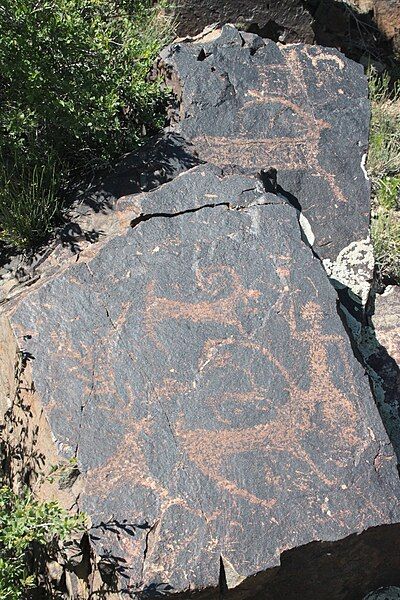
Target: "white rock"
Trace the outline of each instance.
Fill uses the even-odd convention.
[[[335,261],[328,259],[323,259],[323,264],[328,275],[335,287],[340,288],[346,287],[365,305],[369,295],[374,271],[374,261],[373,248],[369,238],[366,238],[352,243],[341,251]]]

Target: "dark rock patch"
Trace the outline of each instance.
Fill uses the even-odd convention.
[[[370,322],[370,329],[374,332],[377,342],[375,347],[369,348],[367,361],[374,376],[378,402],[386,417],[385,421],[389,424],[389,432],[393,440],[393,444],[397,452],[399,465],[400,463],[400,334],[400,289],[396,286],[389,286],[383,295],[376,295],[374,313]]]
[[[339,311],[352,343],[355,356],[364,367],[369,376],[372,390],[386,430],[396,453],[399,466],[400,464],[400,377],[399,295],[397,286],[389,286],[385,294],[376,294],[373,287],[366,307],[356,301],[354,295],[349,288],[342,286],[338,287],[336,281],[331,280],[337,289],[339,302]]]
[[[113,220],[113,212],[117,199],[123,196],[153,189],[200,163],[194,148],[179,135],[172,133],[164,133],[152,138],[140,149],[126,155],[109,170],[95,174],[93,178],[71,185],[68,202],[70,206],[64,221],[59,227],[52,239],[42,247],[23,254],[9,248],[0,248],[0,279],[2,286],[0,293],[0,301],[20,289],[21,285],[30,285],[32,281],[42,276],[43,269],[48,271],[49,263],[57,264],[62,260],[72,254],[77,254],[87,245],[98,241],[108,234]]]
[[[183,0],[175,9],[177,20],[177,33],[181,36],[194,35],[198,34],[208,25],[216,23],[220,25],[231,23],[235,24],[242,29],[249,29],[258,34],[263,34],[267,37],[281,41],[285,39],[289,42],[296,41],[312,42],[314,35],[312,26],[313,22],[311,14],[299,0],[270,0],[266,2],[258,0],[223,0],[219,2],[212,0]]]
[[[175,9],[178,25],[178,36],[198,35],[206,26],[213,24],[221,26],[228,23],[233,24],[239,28],[280,43],[313,43],[336,48],[351,58],[358,61],[378,61],[377,64],[392,66],[395,61],[394,53],[400,53],[400,6],[398,0],[271,0],[265,3],[258,0],[247,0],[239,2],[238,0],[182,0]]]
[[[373,320],[379,341],[386,348],[389,355],[400,365],[400,286],[388,286],[383,294],[377,295],[375,301],[375,310]]]
[[[153,189],[173,179],[178,175],[201,162],[196,156],[195,149],[180,136],[174,133],[165,133],[151,138],[144,146],[133,152],[127,154],[118,161],[109,172],[97,176],[86,193],[82,194],[81,204],[89,206],[95,211],[99,211],[112,205],[119,197]]]

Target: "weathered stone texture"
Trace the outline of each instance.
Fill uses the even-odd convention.
[[[400,365],[400,286],[388,286],[384,294],[376,296],[375,307],[375,312],[373,321],[377,337],[381,345],[385,347],[388,354]]]
[[[341,300],[341,310],[350,332],[356,351],[366,368],[369,375],[376,402],[381,414],[384,424],[397,456],[400,465],[400,352],[399,318],[400,310],[398,287],[389,285],[384,294],[372,294],[367,307],[367,314],[363,313],[361,304],[352,301],[352,295],[348,294],[336,280],[332,279]]]
[[[395,456],[370,391],[368,375],[355,357],[337,308],[337,295],[322,265],[345,296],[349,288],[362,300],[366,299],[372,265],[368,243],[369,184],[362,169],[369,115],[365,82],[360,69],[337,52],[301,45],[281,47],[229,26],[190,42],[175,44],[164,53],[163,66],[180,97],[180,119],[170,133],[136,155],[125,158],[113,180],[102,182],[112,197],[124,194],[109,213],[95,197],[93,213],[76,206],[77,223],[71,224],[73,256],[65,238],[37,268],[27,287],[10,290],[0,325],[0,408],[8,410],[5,431],[9,468],[14,479],[31,482],[35,468],[76,457],[77,465],[62,483],[58,495],[63,505],[87,511],[91,521],[90,539],[95,560],[85,556],[69,579],[70,597],[126,591],[129,596],[173,593],[185,597],[196,591],[203,598],[285,600],[355,600],[380,587],[400,584],[398,480]]]
[[[296,42],[311,43],[316,42],[322,45],[345,49],[352,55],[361,55],[364,50],[374,56],[374,50],[383,50],[375,45],[380,37],[389,41],[396,52],[400,52],[400,0],[271,0],[267,3],[260,0],[182,0],[175,5],[174,11],[177,19],[177,32],[179,36],[198,35],[207,25],[232,23],[241,29],[252,31],[266,38],[286,43]]]
[[[349,4],[354,7],[361,13],[373,12],[374,19],[381,33],[385,36],[387,40],[392,41],[394,49],[400,53],[400,0],[348,0]]]
[[[118,231],[32,286],[8,304],[5,311],[19,344],[30,356],[29,366],[38,404],[43,407],[59,457],[77,457],[80,469],[78,506],[89,513],[93,523],[92,540],[104,581],[109,581],[109,556],[120,557],[121,583],[135,591],[166,590],[175,593],[197,590],[209,595],[234,587],[239,597],[340,600],[360,596],[384,584],[397,583],[400,561],[394,549],[400,536],[397,528],[399,487],[394,455],[373,401],[365,373],[355,359],[336,309],[336,296],[321,264],[302,238],[296,209],[274,195],[263,193],[259,180],[243,175],[223,176],[215,167],[201,166],[193,169],[155,191],[122,199],[117,209]]]
[[[369,346],[369,351],[367,355],[367,364],[371,367],[377,393],[378,404],[386,417],[385,421],[387,430],[391,438],[400,464],[400,327],[400,291],[398,286],[389,286],[384,294],[375,296],[375,312],[372,318],[371,330],[375,343]]]
[[[206,26],[215,23],[219,24],[232,23],[241,28],[251,27],[255,28],[266,36],[281,36],[281,40],[294,41],[312,42],[314,37],[312,26],[313,20],[310,13],[299,0],[271,0],[267,3],[260,0],[209,0],[184,0],[176,4],[175,12],[177,21],[177,34],[183,36],[199,34]]]
[[[283,46],[250,34],[241,34],[230,25],[191,42],[173,44],[163,54],[164,67],[179,98],[179,120],[174,128],[195,146],[200,158],[229,170],[234,165],[246,172],[256,173],[273,167],[277,169],[278,193],[286,195],[308,220],[315,237],[315,248],[321,258],[335,259],[341,250],[353,242],[367,238],[369,226],[369,184],[363,167],[368,143],[369,107],[367,96],[367,82],[361,66],[347,59],[336,50],[298,44]]]

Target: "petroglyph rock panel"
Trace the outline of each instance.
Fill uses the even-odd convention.
[[[363,167],[368,144],[369,114],[367,84],[362,67],[333,49],[297,44],[282,46],[254,35],[241,33],[229,25],[195,40],[175,43],[163,52],[164,70],[179,98],[179,120],[173,128],[193,143],[201,158],[228,170],[234,166],[254,175],[262,169],[276,168],[278,172],[278,192],[290,199],[309,221],[315,237],[315,247],[320,257],[332,260],[351,243],[368,237],[370,185]]]
[[[395,458],[370,392],[366,374],[354,357],[336,308],[336,295],[321,264],[302,238],[296,209],[259,189],[259,181],[244,175],[222,176],[215,168],[197,167],[152,192],[121,201],[118,231],[32,286],[3,307],[19,344],[29,358],[34,391],[50,426],[59,457],[76,457],[80,468],[78,506],[90,515],[93,525],[91,535],[100,571],[110,555],[120,559],[120,586],[133,591],[185,592],[198,590],[213,596],[230,589],[241,598],[322,598],[332,600],[359,597],[393,579],[399,571],[397,519],[399,486]]]

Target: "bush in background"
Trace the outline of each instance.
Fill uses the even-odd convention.
[[[160,48],[166,43],[171,25],[161,6],[149,0],[16,0],[3,0],[0,6],[0,103],[0,149],[3,159],[0,174],[0,225],[4,239],[22,247],[37,243],[47,234],[51,220],[58,210],[57,200],[60,178],[51,184],[52,173],[72,174],[100,161],[107,161],[135,147],[146,131],[153,130],[162,124],[163,95],[157,81],[149,81],[147,77],[151,65]],[[42,207],[32,213],[28,207],[36,204],[43,193]]]
[[[34,545],[38,546],[44,551],[59,541],[67,539],[75,532],[80,532],[85,530],[86,515],[71,515],[59,506],[57,502],[41,502],[34,498],[31,492],[26,491],[20,496],[16,495],[7,485],[0,485],[0,600],[20,600],[25,597],[28,590],[37,587],[38,583],[29,560]]]
[[[378,75],[372,71],[369,75],[369,83],[372,112],[368,161],[368,169],[372,182],[372,216],[371,229],[378,275],[382,283],[395,283],[400,284],[400,82],[392,82],[388,74]]]

